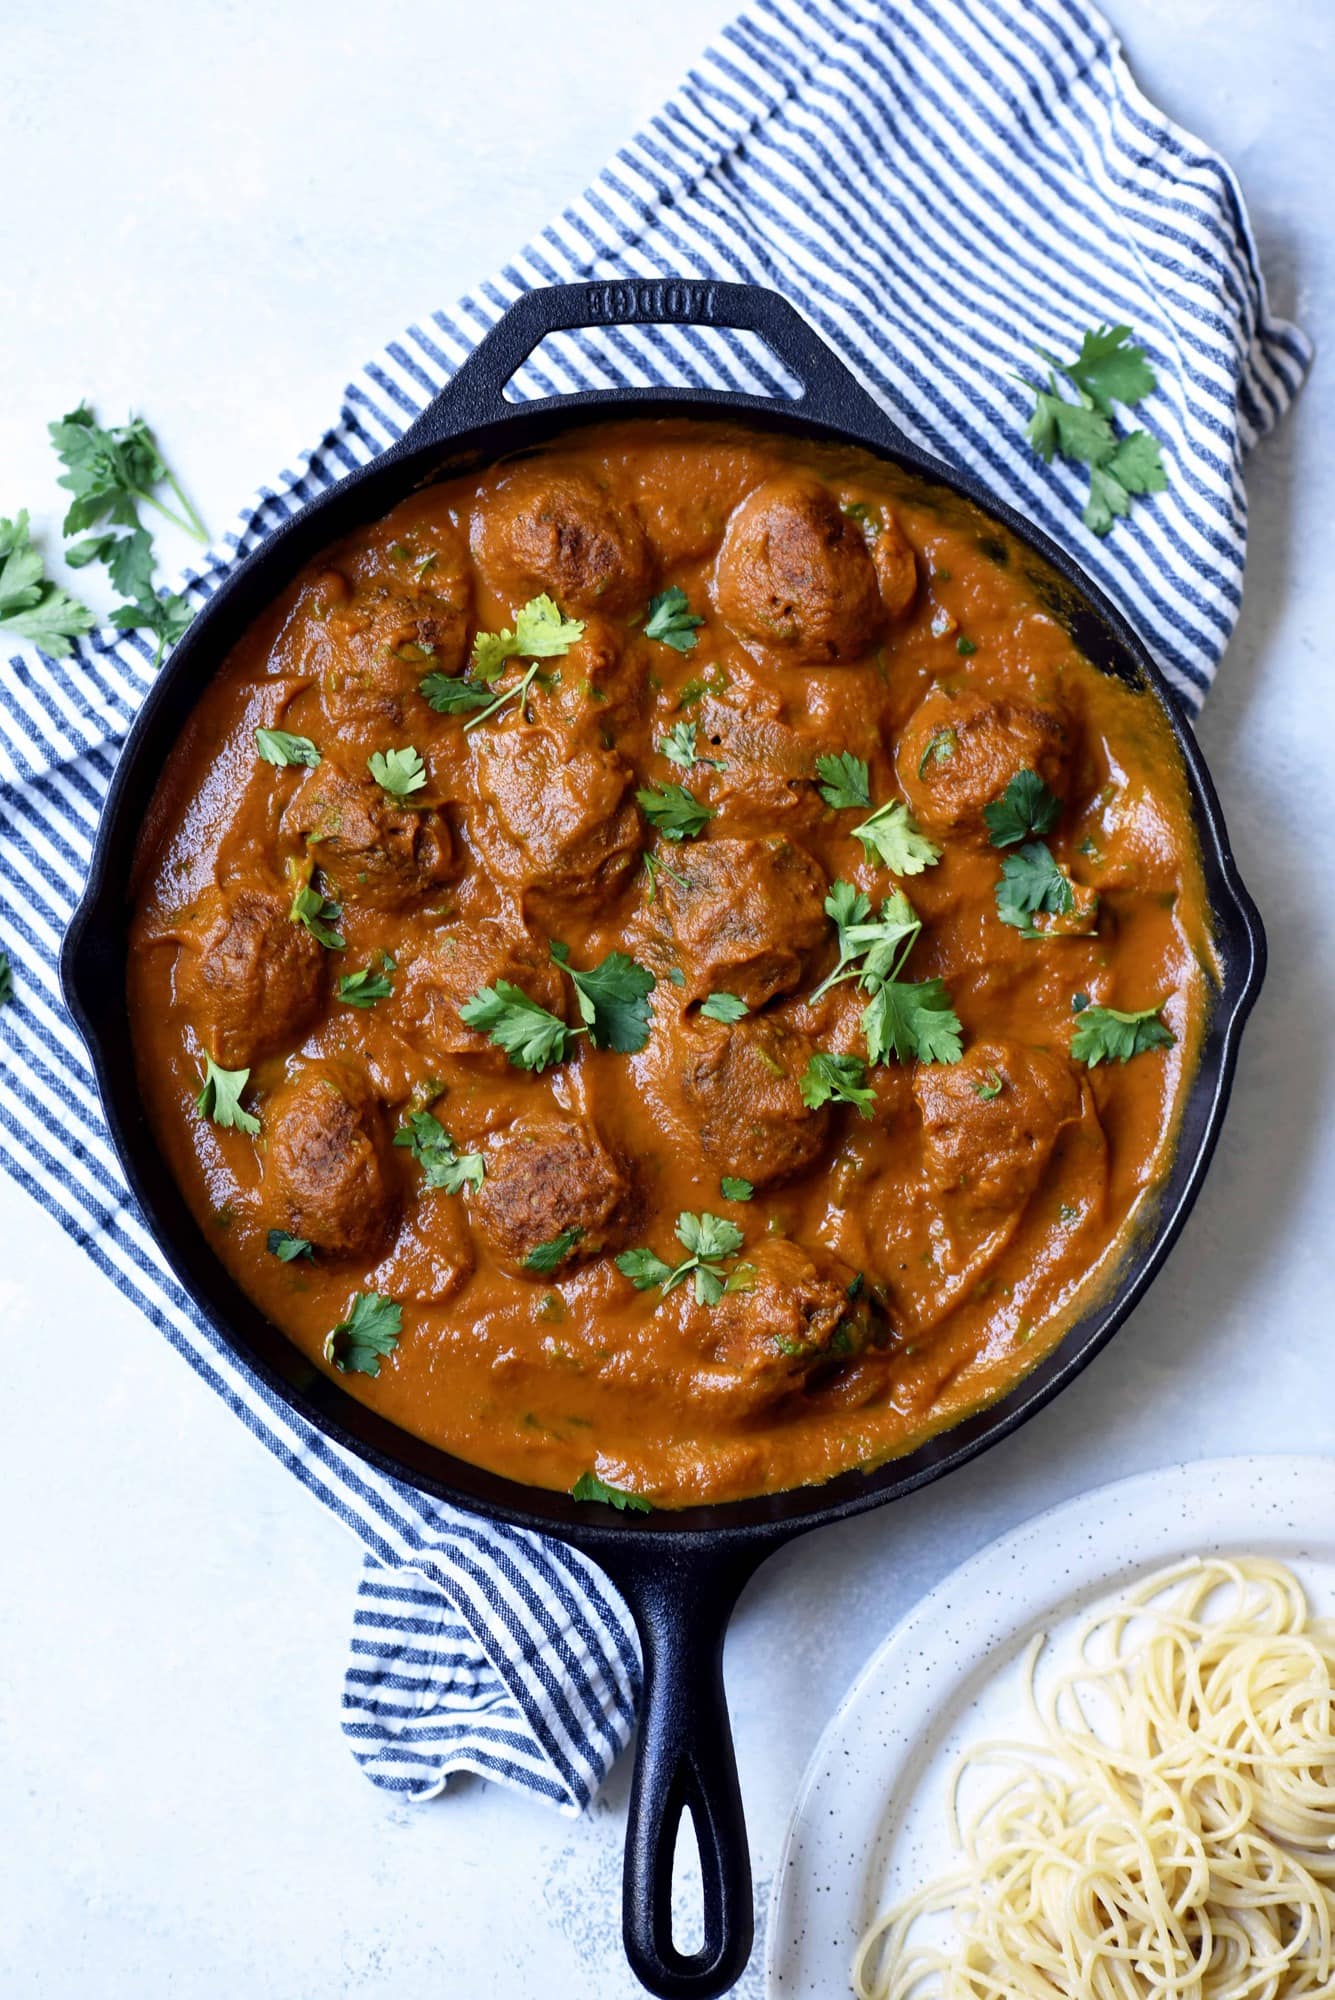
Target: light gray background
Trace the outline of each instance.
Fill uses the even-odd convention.
[[[359,1553],[30,1202],[0,1177],[0,1322],[5,1420],[0,1469],[0,1995],[296,2000],[355,1995],[623,2000],[637,1990],[619,1961],[616,1923],[626,1770],[580,1823],[471,1780],[430,1806],[395,1807],[361,1778],[338,1734],[338,1697]],[[410,319],[457,297],[584,185],[732,11],[732,0],[633,8],[620,0],[436,0],[293,0],[275,10],[211,0],[111,8],[50,0],[6,11],[0,117],[0,514],[25,504],[52,531],[61,510],[43,424],[87,393],[109,417],[142,408],[211,527],[326,424],[353,367]],[[1271,977],[1246,1043],[1230,1121],[1207,1189],[1168,1271],[1109,1352],[1027,1431],[938,1489],[776,1557],[743,1599],[726,1660],[762,1900],[796,1783],[822,1725],[860,1662],[916,1594],[1000,1529],[1085,1486],[1174,1459],[1240,1450],[1335,1449],[1331,1369],[1335,1165],[1331,1073],[1335,593],[1332,375],[1321,364],[1295,415],[1250,467],[1253,531],[1244,616],[1202,727],[1241,863],[1271,930]],[[1321,339],[1331,323],[1331,8],[1327,0],[1112,0],[1138,76],[1152,95],[1233,159],[1248,197],[1275,299]]]

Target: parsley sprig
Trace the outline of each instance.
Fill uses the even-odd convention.
[[[998,918],[1031,940],[1050,934],[1067,935],[1086,934],[1095,928],[1099,903],[1098,892],[1075,883],[1044,841],[1030,841],[1006,856],[995,891]]]
[[[715,814],[715,809],[697,800],[691,792],[679,784],[669,784],[661,787],[644,787],[637,789],[635,796],[647,820],[662,837],[675,843],[698,837]]]
[[[897,889],[883,903],[879,916],[873,916],[871,900],[851,883],[836,880],[824,905],[838,932],[839,958],[833,971],[809,997],[814,1006],[833,986],[855,979],[869,998],[861,1020],[873,1065],[892,1060],[949,1063],[960,1059],[962,1028],[943,980],[909,981],[900,976],[921,931],[921,922],[904,892]]]
[[[465,1186],[480,1187],[486,1174],[483,1155],[476,1153],[460,1154],[451,1135],[428,1109],[409,1112],[407,1120],[394,1135],[393,1146],[407,1149],[421,1169],[427,1187],[458,1194]]]
[[[392,799],[399,802],[411,802],[413,794],[426,786],[428,775],[420,754],[414,746],[408,745],[383,752],[373,752],[368,759],[368,767],[375,782]]]
[[[646,637],[660,642],[683,654],[691,652],[698,642],[699,629],[705,622],[703,618],[691,612],[686,594],[679,587],[673,586],[651,599],[644,631]]]
[[[594,1046],[622,1053],[638,1053],[648,1042],[651,1016],[648,997],[658,983],[653,973],[622,952],[612,952],[597,966],[581,971],[570,964],[568,946],[554,939],[549,946],[551,959],[571,978],[581,1018]]]
[[[434,711],[444,714],[470,713],[463,729],[470,731],[517,702],[523,708],[533,682],[541,677],[540,661],[562,656],[584,636],[584,621],[566,619],[553,599],[545,593],[530,600],[515,613],[515,626],[496,633],[479,632],[475,637],[470,660],[470,677],[452,676],[437,672],[425,676],[418,688]],[[494,687],[512,659],[525,659],[531,662],[517,680],[497,692]]]
[[[920,831],[906,804],[898,800],[892,800],[871,814],[869,818],[853,829],[853,836],[861,842],[869,861],[878,860],[893,873],[912,877],[940,861],[942,849]]]
[[[684,1211],[679,1215],[674,1232],[687,1256],[672,1266],[647,1247],[628,1250],[615,1257],[616,1266],[640,1291],[661,1287],[663,1297],[691,1277],[697,1304],[713,1306],[729,1291],[746,1290],[754,1277],[752,1266],[738,1265],[729,1273],[723,1261],[736,1256],[744,1244],[744,1233],[734,1223],[707,1212],[696,1214]]]
[[[543,1274],[552,1272],[569,1258],[585,1233],[580,1226],[569,1226],[554,1237],[538,1244],[522,1260],[523,1268]]]
[[[0,625],[54,657],[67,657],[73,640],[92,630],[95,620],[90,610],[46,576],[42,554],[31,542],[28,510],[20,510],[12,520],[0,518]]]
[[[871,808],[869,769],[867,762],[847,752],[819,756],[816,760],[815,767],[820,794],[827,805],[836,810]]]
[[[261,1128],[259,1119],[241,1106],[240,1097],[250,1078],[250,1067],[234,1070],[222,1069],[211,1057],[206,1055],[204,1081],[195,1101],[200,1116],[223,1128],[239,1130],[251,1136],[257,1135]]]
[[[386,1296],[373,1291],[356,1294],[347,1316],[330,1331],[324,1344],[325,1359],[341,1372],[355,1372],[374,1377],[379,1375],[381,1359],[393,1353],[402,1331],[401,1305]]]
[[[1050,832],[1060,817],[1062,802],[1032,769],[1022,769],[1010,782],[1002,798],[986,805],[983,810],[991,844],[997,847],[1012,845]]]
[[[1139,1011],[1126,1012],[1108,1007],[1090,1005],[1080,1010],[1071,1043],[1072,1054],[1091,1068],[1105,1061],[1127,1062],[1140,1053],[1173,1046],[1176,1036],[1159,1017],[1165,1003],[1161,1001]]]
[[[800,1082],[802,1101],[811,1109],[818,1109],[833,1100],[850,1104],[866,1119],[871,1116],[875,1093],[865,1083],[867,1065],[860,1057],[850,1054],[836,1054],[819,1050],[812,1053]]]
[[[1114,520],[1129,513],[1131,497],[1165,490],[1167,479],[1158,442],[1144,429],[1119,434],[1114,426],[1114,405],[1135,406],[1158,385],[1143,350],[1134,344],[1130,326],[1118,325],[1086,331],[1076,360],[1068,363],[1037,349],[1049,366],[1048,390],[1035,389],[1035,409],[1025,433],[1046,464],[1057,455],[1090,468],[1090,493],[1083,512],[1084,523],[1097,535],[1106,536]],[[1057,376],[1076,393],[1074,402],[1062,393]]]

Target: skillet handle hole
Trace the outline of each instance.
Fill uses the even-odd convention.
[[[503,386],[504,401],[514,404],[565,394],[653,388],[706,389],[794,402],[802,397],[805,384],[758,333],[719,326],[690,327],[683,345],[680,328],[674,341],[664,341],[657,325],[636,325],[549,333]]]

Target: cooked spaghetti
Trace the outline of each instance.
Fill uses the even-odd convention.
[[[1030,1647],[1025,1676],[1038,1740],[981,1742],[961,1758],[950,1790],[951,1831],[962,1865],[877,1918],[858,1946],[851,1974],[858,2000],[1212,2000],[1291,2000],[1294,1995],[1335,1995],[1335,1621],[1312,1617],[1300,1580],[1277,1562],[1241,1558],[1194,1561],[1160,1572],[1087,1625],[1077,1641],[1078,1663],[1040,1693],[1036,1676],[1045,1638]],[[979,1795],[967,1812],[960,1806],[964,1789]]]

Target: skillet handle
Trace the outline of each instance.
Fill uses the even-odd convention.
[[[750,1856],[722,1675],[724,1633],[739,1593],[771,1547],[728,1550],[617,1549],[604,1542],[594,1552],[628,1602],[640,1636],[645,1678],[629,1810],[623,1880],[623,1942],[637,1979],[662,2000],[713,2000],[735,1984],[750,1957],[754,1933]],[[679,1950],[672,1937],[673,1860],[683,1816],[691,1814],[702,1876],[703,1941],[693,1953]]]
[[[777,405],[795,417],[881,434],[892,449],[903,435],[818,334],[784,297],[768,288],[703,279],[630,277],[534,289],[519,296],[463,363],[447,385],[393,448],[396,455],[447,442],[516,408],[502,393],[516,372],[549,334],[583,328],[675,324],[738,330],[756,335],[775,353],[801,385],[799,396],[779,399],[710,391],[684,391],[691,403],[753,408]],[[608,401],[604,390],[524,401],[524,411]],[[673,400],[673,392],[648,386],[617,391],[616,405]]]

